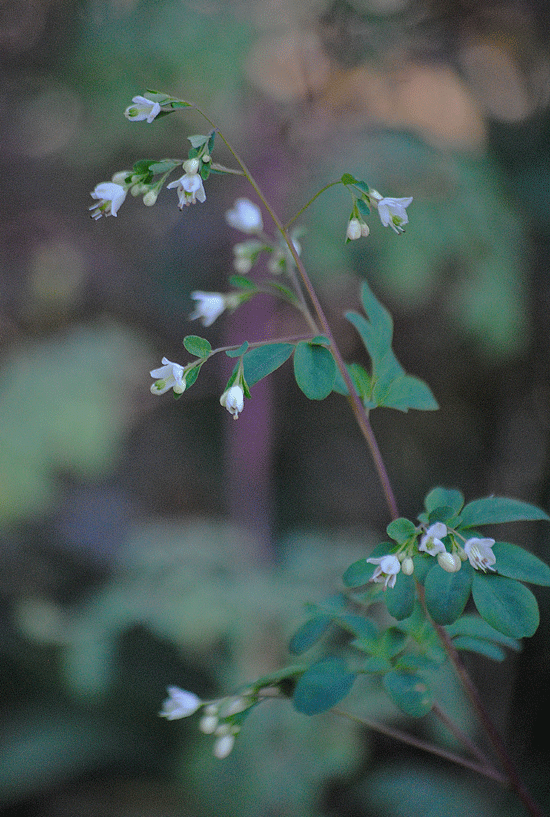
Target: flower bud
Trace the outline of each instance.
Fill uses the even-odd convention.
[[[183,168],[186,174],[193,175],[197,173],[200,167],[200,161],[196,158],[186,160],[183,164]]]
[[[153,206],[156,202],[159,194],[152,190],[150,190],[143,196],[143,204],[146,206]]]
[[[402,572],[406,575],[412,575],[414,571],[414,565],[412,557],[406,557],[401,564],[401,568]]]
[[[459,556],[455,553],[452,554],[447,551],[437,554],[437,561],[441,568],[447,572],[452,573],[457,572],[460,570],[462,563]]]

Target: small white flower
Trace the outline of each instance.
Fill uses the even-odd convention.
[[[464,545],[464,551],[474,569],[479,569],[485,572],[488,570],[495,571],[494,565],[497,560],[492,550],[496,540],[489,538],[476,538],[474,537],[466,541]]]
[[[234,207],[225,213],[225,217],[227,222],[230,226],[247,234],[252,234],[260,232],[263,228],[263,224],[261,212],[258,206],[246,198],[240,198],[235,201]]]
[[[220,398],[220,404],[223,406],[233,415],[234,419],[238,419],[239,413],[243,412],[244,402],[244,393],[242,388],[235,384],[225,391]]]
[[[91,193],[91,197],[99,201],[88,209],[92,211],[91,216],[94,220],[100,219],[102,215],[116,217],[118,210],[126,198],[126,189],[120,185],[113,182],[104,182],[97,185]]]
[[[167,690],[170,696],[164,701],[160,716],[172,720],[188,717],[198,710],[203,703],[194,693],[181,689],[176,686],[169,686]]]
[[[181,210],[185,206],[195,204],[197,200],[202,203],[206,198],[202,178],[197,172],[186,173],[183,176],[167,185],[167,189],[177,188],[177,193],[179,200],[179,207]]]
[[[219,737],[214,743],[213,752],[214,756],[218,759],[225,759],[231,752],[235,743],[235,735],[231,734],[226,734]]]
[[[392,588],[395,586],[397,574],[400,572],[401,564],[395,555],[388,554],[384,556],[376,558],[369,558],[365,561],[369,563],[376,564],[377,566],[370,581],[377,582],[384,582],[385,588],[389,587]]]
[[[378,211],[383,226],[389,226],[398,234],[404,232],[403,225],[408,223],[408,216],[405,209],[412,203],[414,197],[400,198],[392,198],[386,197],[378,200]]]
[[[136,96],[131,100],[135,105],[128,106],[124,113],[127,119],[131,121],[141,121],[146,120],[150,124],[161,111],[161,107],[159,103],[142,96]]]
[[[204,734],[214,734],[218,728],[219,720],[217,715],[212,714],[208,715],[206,714],[199,720],[199,730]]]
[[[423,551],[433,556],[446,551],[445,546],[441,540],[447,535],[447,528],[445,524],[440,522],[436,522],[429,527],[426,532],[421,538],[418,550]]]
[[[191,298],[197,301],[194,312],[190,316],[190,320],[201,319],[203,326],[207,327],[213,324],[216,319],[222,314],[226,307],[226,299],[221,293],[211,292],[195,291],[191,293]]]
[[[184,374],[184,368],[180,365],[170,361],[164,356],[162,362],[163,366],[150,371],[151,377],[155,378],[155,382],[151,386],[151,393],[161,395],[172,388],[175,394],[182,394],[185,390],[186,386]]]

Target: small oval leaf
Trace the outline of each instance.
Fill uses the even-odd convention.
[[[492,550],[496,557],[496,566],[498,574],[524,582],[546,586],[550,586],[550,567],[533,554],[514,544],[502,542],[496,542]]]
[[[348,671],[343,660],[339,658],[328,657],[312,665],[299,679],[294,690],[293,699],[294,707],[300,712],[307,715],[315,715],[330,709],[341,701],[350,691],[357,674]]]
[[[332,392],[336,375],[336,365],[332,354],[326,347],[310,343],[306,341],[300,341],[296,347],[294,355],[294,372],[296,381],[299,387],[308,398],[314,400],[323,400]]]
[[[437,624],[446,625],[451,624],[459,618],[462,613],[470,595],[472,583],[472,569],[468,563],[463,563],[460,570],[455,573],[449,573],[444,570],[436,563],[429,572],[425,580],[425,595],[426,605],[431,617]]]
[[[207,357],[212,350],[211,344],[206,339],[193,335],[189,335],[184,338],[183,343],[185,349],[191,354],[200,358]]]
[[[426,682],[421,676],[414,673],[391,671],[384,676],[383,683],[386,690],[393,702],[405,713],[413,717],[421,717],[429,712],[432,707],[432,698],[430,690]]]
[[[536,598],[530,590],[520,583],[512,579],[492,574],[486,574],[475,571],[472,588],[473,599],[479,613],[485,621],[498,631],[513,638],[531,637],[535,632],[539,623],[539,612]]]
[[[550,517],[539,508],[529,503],[514,499],[499,497],[486,497],[468,503],[464,508],[461,515],[462,519],[462,527],[467,528],[485,524],[492,524],[532,520],[545,520],[550,521]]]

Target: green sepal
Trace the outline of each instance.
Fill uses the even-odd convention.
[[[488,497],[476,500],[467,504],[462,511],[462,528],[469,528],[486,524],[506,523],[516,521],[522,521],[543,520],[550,521],[550,517],[541,509],[529,503],[514,499],[499,497]]]
[[[405,575],[401,570],[397,575],[394,587],[387,587],[384,596],[388,611],[396,620],[402,620],[409,617],[413,613],[416,595],[415,581],[412,575]]]
[[[383,685],[392,701],[404,712],[413,717],[422,717],[432,709],[432,696],[428,685],[421,675],[415,673],[392,670],[383,677]]]
[[[461,616],[470,595],[472,584],[472,569],[468,562],[463,563],[459,571],[452,573],[446,572],[436,562],[428,574],[424,582],[426,606],[433,620],[438,624],[444,625],[451,624]]]
[[[532,592],[522,584],[510,578],[475,571],[472,587],[472,594],[477,609],[482,618],[495,629],[504,634],[513,638],[531,637],[538,627],[540,619],[537,601]]]
[[[327,657],[309,667],[299,679],[295,687],[293,695],[293,704],[297,711],[307,715],[315,715],[331,709],[347,696],[351,689],[357,674],[348,670],[344,661],[337,657]]]
[[[183,343],[185,349],[191,354],[199,358],[205,358],[209,356],[212,350],[211,345],[208,340],[199,336],[189,335],[184,338]]]
[[[324,346],[301,340],[296,346],[294,354],[294,373],[297,384],[306,397],[313,400],[323,400],[332,392],[336,374],[336,364],[330,351]]]
[[[533,554],[514,544],[503,542],[496,542],[492,549],[496,557],[496,571],[499,575],[529,583],[546,586],[550,586],[550,567]]]

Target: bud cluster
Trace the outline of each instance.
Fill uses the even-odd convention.
[[[168,720],[173,720],[187,717],[202,709],[202,713],[199,723],[199,730],[204,734],[213,735],[215,739],[213,753],[216,758],[223,759],[230,754],[234,746],[236,737],[240,731],[243,720],[249,712],[259,701],[259,693],[251,689],[240,695],[227,696],[213,701],[202,701],[194,693],[183,690],[175,686],[171,686],[167,689],[169,696],[163,703],[160,715]]]

